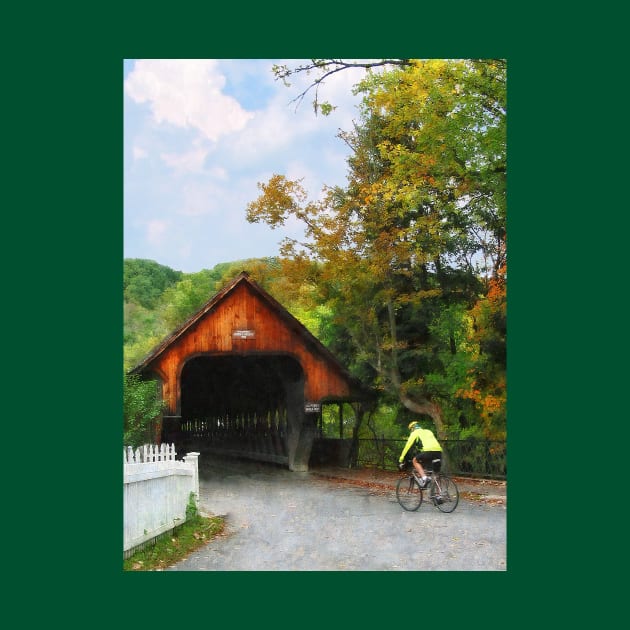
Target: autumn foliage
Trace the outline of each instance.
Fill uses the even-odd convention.
[[[351,149],[346,187],[327,189],[318,201],[309,201],[301,183],[277,174],[258,186],[262,194],[247,206],[247,220],[277,227],[291,217],[303,223],[305,240],[285,240],[281,253],[294,265],[293,274],[313,288],[314,299],[327,307],[329,342],[363,380],[369,380],[383,397],[401,405],[401,419],[409,412],[430,417],[440,435],[463,432],[497,438],[505,434],[506,381],[505,377],[506,211],[506,64],[501,60],[390,60],[373,65],[388,70],[374,73],[369,66],[364,80],[354,88],[363,96],[360,122],[338,135]],[[314,60],[310,69],[321,73],[314,83],[319,90],[326,73],[339,70],[341,61]]]

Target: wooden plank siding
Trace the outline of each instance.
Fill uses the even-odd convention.
[[[367,393],[326,348],[296,319],[273,298],[243,272],[229,285],[210,300],[194,315],[147,356],[132,372],[146,374],[153,372],[159,375],[163,388],[163,397],[166,404],[165,415],[181,415],[181,376],[184,365],[192,358],[203,355],[288,355],[298,361],[304,373],[304,397],[306,401],[319,402],[327,400],[351,401],[364,399]]]

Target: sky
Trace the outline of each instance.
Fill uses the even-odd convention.
[[[304,90],[313,77],[292,76],[290,88],[275,80],[271,70],[273,63],[296,67],[306,60],[201,60],[151,60],[124,60],[124,258],[146,258],[176,270],[190,273],[213,268],[217,263],[279,255],[279,244],[284,237],[301,238],[301,226],[290,219],[284,227],[273,230],[265,224],[249,224],[245,217],[247,204],[261,195],[257,183],[266,183],[274,173],[301,180],[312,201],[320,198],[323,186],[345,185],[349,149],[337,135],[339,130],[352,130],[352,120],[358,120],[359,97],[352,95],[352,87],[365,73],[361,69],[341,71],[329,78],[319,92],[319,101],[328,101],[338,107],[330,116],[314,115],[310,91],[299,106],[290,102]]]

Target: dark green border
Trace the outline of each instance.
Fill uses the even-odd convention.
[[[44,449],[62,461],[61,473],[40,462],[31,464],[29,503],[48,523],[37,539],[33,530],[34,560],[39,577],[48,575],[45,600],[93,603],[92,613],[100,618],[214,623],[228,605],[230,618],[245,616],[250,623],[263,617],[286,619],[293,610],[314,619],[373,621],[374,608],[382,608],[391,623],[400,623],[402,589],[412,590],[430,576],[400,574],[184,574],[174,578],[122,573],[120,425],[121,426],[122,294],[122,66],[124,57],[506,57],[509,65],[509,548],[507,574],[438,574],[429,577],[434,584],[448,583],[456,608],[448,611],[448,622],[463,621],[481,615],[487,627],[519,618],[512,601],[522,601],[521,588],[533,572],[538,585],[559,573],[556,528],[549,507],[534,499],[526,470],[535,466],[529,454],[542,446],[560,450],[566,427],[564,415],[575,410],[563,395],[568,380],[559,368],[566,345],[556,333],[570,324],[564,315],[558,315],[558,287],[567,278],[572,243],[557,239],[567,226],[558,184],[566,175],[561,160],[551,159],[563,139],[554,123],[561,118],[554,105],[559,77],[566,70],[540,46],[533,19],[501,19],[499,7],[310,7],[306,16],[296,18],[294,5],[160,10],[155,6],[90,17],[81,27],[82,14],[57,9],[28,28],[36,51],[22,59],[21,71],[10,70],[15,101],[10,104],[24,126],[13,125],[17,165],[13,189],[16,230],[11,231],[12,274],[24,279],[11,287],[24,310],[10,308],[33,340],[32,349],[16,344],[16,369],[38,381],[24,378],[20,397],[8,412],[33,419],[19,452]],[[233,602],[244,598],[248,607],[237,614]],[[342,605],[333,613],[326,604]]]

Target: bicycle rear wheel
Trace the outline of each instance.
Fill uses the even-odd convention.
[[[396,487],[396,496],[398,501],[402,508],[408,511],[417,511],[422,502],[423,498],[422,490],[412,475],[408,477],[404,477],[399,480]]]
[[[459,498],[459,491],[454,481],[449,477],[442,475],[438,475],[433,481],[431,485],[430,494],[431,499],[435,506],[441,511],[447,513],[454,511],[458,504]]]

